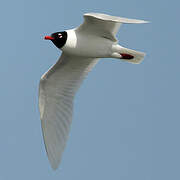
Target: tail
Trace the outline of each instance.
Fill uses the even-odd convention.
[[[117,47],[114,47],[115,52],[113,54],[114,57],[130,63],[136,64],[140,64],[143,60],[145,56],[145,53],[137,51],[122,47],[123,46],[117,45],[115,46]]]
[[[142,62],[145,56],[145,53],[133,50],[126,48],[123,47],[120,54],[122,55],[122,60],[128,62],[135,64],[138,64]],[[132,55],[132,58],[123,58],[123,54],[131,55],[129,56],[131,57]]]

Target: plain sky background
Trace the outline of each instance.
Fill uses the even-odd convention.
[[[141,0],[112,0],[108,1],[102,0],[80,0],[68,1],[54,0],[50,1],[38,0],[19,0],[15,1],[1,0],[0,5],[0,35],[1,39],[0,43],[1,49],[0,58],[1,62],[0,75],[0,107],[1,111],[0,126],[0,180],[41,180],[144,180],[159,180],[180,179],[180,104],[180,44],[180,35],[179,10],[180,4],[178,0],[153,0],[149,1]],[[74,117],[70,137],[60,167],[57,171],[53,171],[50,166],[46,155],[42,137],[38,107],[38,86],[40,77],[60,57],[60,52],[51,42],[42,40],[44,36],[54,32],[72,28],[77,26],[83,22],[83,15],[87,12],[97,12],[106,13],[111,15],[148,20],[151,24],[131,25],[123,25],[117,35],[120,44],[126,47],[148,53],[141,65],[134,65],[111,59],[101,60],[89,75],[81,87],[75,99]]]

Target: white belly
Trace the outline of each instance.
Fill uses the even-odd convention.
[[[112,44],[114,43],[107,39],[93,35],[87,34],[83,34],[81,31],[81,34],[79,34],[74,30],[67,30],[67,34],[68,34],[66,43],[62,50],[63,51],[73,55],[89,57],[100,58],[110,57],[112,53]]]

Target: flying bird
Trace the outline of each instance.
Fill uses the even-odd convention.
[[[49,36],[45,36],[45,40],[51,40],[56,47],[62,51],[61,57],[59,59],[40,79],[39,92],[39,106],[44,142],[48,158],[53,169],[57,169],[61,161],[63,151],[64,151],[68,137],[72,120],[73,106],[73,99],[83,80],[91,69],[96,65],[100,58],[116,58],[131,63],[138,64],[143,60],[145,53],[129,49],[121,46],[116,38],[116,34],[123,23],[127,24],[132,23],[138,24],[147,23],[147,21],[123,18],[97,13],[86,13],[84,16],[84,22],[79,27],[61,32],[55,32]]]

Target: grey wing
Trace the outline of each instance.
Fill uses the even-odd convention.
[[[72,57],[62,53],[62,55],[55,65],[46,73],[41,77],[39,89],[39,107],[42,126],[44,140],[48,158],[50,162],[53,169],[57,168],[61,160],[61,157],[65,147],[67,141],[72,120],[73,104],[73,98],[84,78],[87,74],[93,67],[97,63],[98,59],[94,59],[90,58],[84,59],[76,57]]]
[[[83,31],[107,38],[112,40],[113,41],[117,41],[116,36],[117,31],[118,33],[119,28],[122,23],[147,23],[147,21],[141,20],[131,19],[119,17],[107,15],[106,14],[94,13],[86,13],[88,14],[84,14],[84,23],[80,25],[77,29],[77,31]]]

